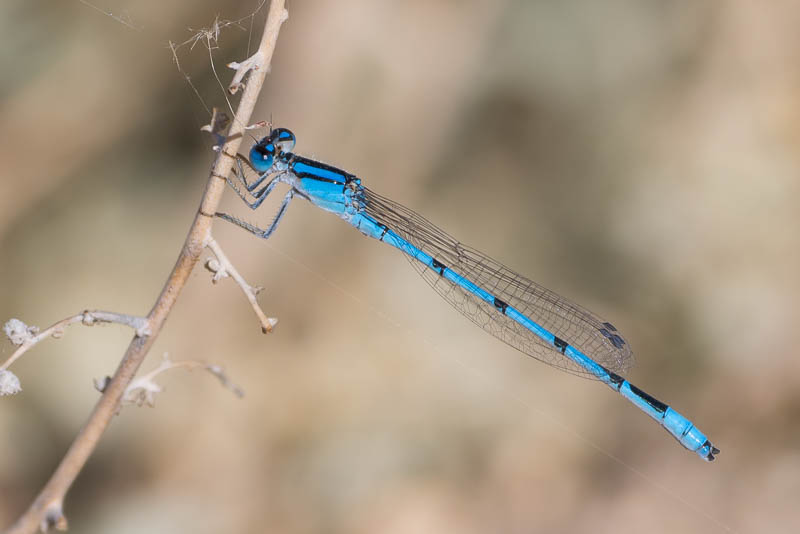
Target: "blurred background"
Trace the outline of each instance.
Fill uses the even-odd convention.
[[[691,418],[723,450],[717,462],[707,465],[607,387],[547,367],[494,339],[449,307],[392,248],[368,240],[342,222],[297,199],[269,243],[219,222],[214,236],[250,283],[267,287],[259,301],[281,323],[266,337],[236,285],[228,280],[212,286],[209,273],[198,266],[143,368],[156,367],[163,355],[219,363],[247,393],[239,400],[207,373],[176,370],[162,376],[155,409],[127,407],[114,422],[67,497],[66,509],[73,532],[481,533],[486,532],[797,532],[800,527],[800,378],[798,308],[800,157],[800,6],[794,2],[390,1],[340,0],[333,2],[292,2],[255,118],[294,130],[298,152],[358,174],[369,187],[414,209],[460,239],[613,322],[630,341],[638,360],[628,379]],[[159,294],[194,216],[213,158],[210,139],[198,129],[210,119],[206,108],[227,106],[221,84],[231,80],[227,62],[244,59],[260,38],[266,7],[249,19],[258,2],[15,2],[2,2],[0,62],[0,316],[44,327],[88,307],[145,315]],[[43,342],[11,368],[22,380],[23,393],[0,399],[0,525],[7,526],[27,507],[53,470],[98,398],[91,379],[112,374],[132,335],[122,326],[73,327],[61,339]],[[179,73],[167,42],[182,43],[217,17],[229,21],[210,53],[205,42],[178,47]],[[254,214],[228,193],[223,208],[255,223],[268,224],[284,191]],[[14,351],[3,339],[2,358]]]

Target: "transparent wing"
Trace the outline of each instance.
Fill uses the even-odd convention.
[[[361,200],[364,212],[452,270],[500,299],[611,371],[621,374],[633,365],[633,356],[628,344],[610,323],[604,321],[592,313],[528,279],[512,271],[493,259],[459,242],[415,212],[364,187]],[[493,306],[440,275],[407,255],[411,263],[424,279],[456,309],[492,335],[526,354],[552,366],[583,377],[597,378],[534,333],[508,317]]]

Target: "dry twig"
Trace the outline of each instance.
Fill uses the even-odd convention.
[[[166,353],[158,366],[149,372],[135,378],[128,386],[121,400],[121,404],[134,404],[138,406],[146,405],[151,407],[155,405],[154,395],[163,392],[163,387],[156,382],[155,378],[166,371],[181,368],[192,370],[198,368],[203,368],[218,379],[221,384],[240,398],[244,396],[244,391],[236,384],[229,379],[223,368],[217,365],[194,360],[172,361]],[[102,393],[110,382],[111,378],[107,376],[102,379],[95,381],[95,388]]]
[[[158,335],[209,238],[212,221],[226,186],[225,178],[231,170],[232,160],[228,154],[237,154],[244,125],[248,124],[269,67],[281,25],[288,17],[283,0],[272,0],[258,51],[242,64],[251,70],[225,145],[218,155],[209,177],[202,201],[175,265],[161,293],[147,317],[149,332],[144,335],[136,335],[131,342],[115,373],[86,423],[77,436],[49,480],[31,505],[6,532],[10,534],[34,533],[38,529],[46,530],[51,527],[63,530],[67,528],[67,521],[63,511],[64,497],[92,453],[116,411],[135,374]],[[240,85],[245,72],[243,68],[237,71],[234,81]]]

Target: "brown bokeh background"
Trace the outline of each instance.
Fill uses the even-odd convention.
[[[800,526],[800,377],[798,315],[800,155],[800,6],[793,2],[389,1],[341,0],[334,2],[292,2],[256,117],[294,129],[299,151],[360,175],[371,188],[413,208],[466,242],[615,323],[638,355],[630,380],[693,419],[723,451],[716,463],[707,465],[606,387],[550,369],[502,344],[450,309],[394,250],[368,240],[341,222],[298,199],[269,243],[218,222],[213,232],[249,282],[267,287],[259,301],[281,324],[266,337],[233,282],[210,285],[208,272],[196,269],[144,368],[153,368],[166,351],[174,360],[199,359],[222,364],[247,393],[240,401],[202,371],[167,373],[155,409],[127,407],[114,422],[68,496],[67,511],[74,532],[237,532],[326,533],[510,532],[797,532]],[[0,316],[43,326],[88,307],[146,315],[172,266],[202,193],[213,154],[199,127],[209,120],[204,106],[226,105],[203,44],[179,48],[181,67],[191,78],[200,99],[177,72],[167,41],[182,42],[215,18],[237,20],[255,9],[255,2],[95,2],[103,10],[130,17],[135,30],[79,2],[15,2],[0,5],[0,163]],[[98,398],[90,380],[112,373],[132,334],[122,327],[73,327],[60,340],[44,342],[12,368],[24,384],[22,394],[0,399],[0,525],[7,525],[32,501]],[[257,42],[266,9],[250,21],[224,29],[212,54],[223,83],[231,78],[225,63],[246,58],[248,41]],[[256,223],[268,223],[284,190],[257,213],[249,213],[231,193],[223,206]]]

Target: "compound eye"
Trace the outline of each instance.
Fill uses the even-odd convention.
[[[250,163],[257,172],[264,173],[272,168],[276,149],[274,144],[270,142],[269,138],[265,138],[251,148],[249,155]]]
[[[295,135],[289,130],[285,128],[278,128],[272,131],[271,136],[273,142],[281,152],[289,152],[294,148],[296,140]]]

